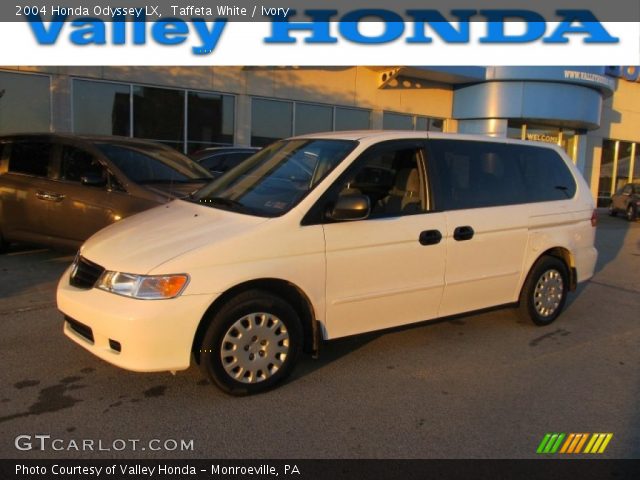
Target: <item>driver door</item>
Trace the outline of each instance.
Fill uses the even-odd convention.
[[[423,142],[419,140],[381,142],[363,153],[328,192],[327,207],[341,195],[366,195],[369,199],[371,210],[369,217],[363,220],[327,223],[323,224],[326,246],[326,326],[329,339],[417,322],[436,317],[444,288],[445,245],[441,238],[446,230],[444,213],[430,212],[430,202],[425,175]]]

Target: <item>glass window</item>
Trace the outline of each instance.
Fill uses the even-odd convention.
[[[81,134],[113,135],[130,136],[130,89],[129,85],[87,81],[81,80],[73,80],[73,118],[74,132]]]
[[[635,157],[633,163],[632,181],[639,183],[640,183],[640,144],[636,143],[635,146]]]
[[[234,96],[222,95],[190,91],[188,95],[188,144],[187,151],[191,152],[214,145],[228,145],[234,143]]]
[[[610,198],[612,194],[612,183],[615,151],[616,141],[612,140],[604,140],[602,146],[601,162],[599,179],[598,194],[598,206],[603,207],[608,206],[610,202]]]
[[[364,195],[369,198],[371,209],[370,218],[391,217],[424,212],[426,207],[426,198],[420,177],[419,157],[421,148],[414,143],[397,144],[377,145],[364,154],[351,169],[347,171],[337,188],[338,195]]]
[[[428,130],[434,132],[443,132],[444,130],[444,119],[436,118],[429,118],[429,126]]]
[[[277,140],[292,136],[292,122],[293,104],[290,102],[280,101],[276,101],[254,98],[252,102],[251,143],[254,146],[263,147]]]
[[[17,142],[12,144],[10,152],[9,165],[9,171],[12,172],[43,177],[48,176],[52,148],[52,144],[45,142]]]
[[[22,132],[48,132],[50,128],[50,82],[49,77],[37,75],[4,72],[0,72],[0,134],[8,134]]]
[[[295,128],[295,135],[301,135],[311,133],[332,131],[333,127],[333,111],[332,107],[319,105],[315,105],[300,103],[296,103]]]
[[[360,130],[365,130],[370,128],[370,112],[366,110],[354,109],[350,108],[336,107],[335,110],[335,131]]]
[[[523,134],[524,126],[521,122],[509,121],[508,123],[507,136],[508,138],[521,140],[523,138]]]
[[[184,139],[184,91],[150,87],[135,86],[133,90],[134,99],[133,128],[134,137],[156,140],[173,147],[177,146],[181,151]]]
[[[131,180],[139,184],[152,183],[180,182],[187,183],[192,181],[207,180],[211,178],[210,172],[176,151],[160,146],[155,149],[149,146],[145,146],[145,152],[123,146],[106,143],[95,144],[105,155],[119,169]]]
[[[626,184],[629,180],[631,162],[632,148],[633,144],[630,142],[620,141],[618,149],[618,158],[616,175],[615,190]]]
[[[277,142],[257,153],[220,177],[194,195],[194,200],[207,206],[235,211],[241,213],[270,217],[278,216],[284,214],[292,208],[305,196],[337,165],[350,153],[357,143],[352,141],[310,139],[308,140],[293,140]]]
[[[106,179],[106,173],[101,165],[90,153],[72,146],[64,146],[62,154],[60,175],[60,179],[69,181],[80,182],[83,177],[89,175],[96,176],[100,176]]]
[[[444,125],[444,120],[442,119],[428,117],[416,116],[416,131],[427,131],[442,132]]]
[[[224,173],[240,163],[255,153],[256,152],[233,152],[229,153],[223,153],[212,156],[199,161],[200,165],[206,168],[213,173],[218,174]]]
[[[474,208],[568,199],[575,195],[576,187],[575,180],[561,157],[551,149],[546,148],[526,147],[489,142],[443,140],[430,140],[429,165],[433,172],[435,200],[437,209],[457,209]]]
[[[414,116],[401,114],[396,113],[384,112],[383,119],[383,129],[388,130],[414,130],[413,117]]]

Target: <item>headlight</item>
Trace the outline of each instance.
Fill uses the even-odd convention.
[[[183,274],[175,275],[162,275],[154,276],[138,275],[109,271],[105,271],[96,284],[97,288],[117,294],[134,298],[143,299],[167,299],[174,298],[180,295],[186,286],[189,279],[188,275]]]

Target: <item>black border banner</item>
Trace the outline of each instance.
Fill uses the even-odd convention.
[[[268,460],[122,460],[34,460],[6,459],[0,460],[0,476],[1,480],[26,479],[119,479],[137,480],[142,479],[177,479],[208,480],[216,478],[235,479],[254,478],[258,479],[285,478],[308,480],[335,480],[360,479],[364,480],[401,479],[405,480],[420,479],[495,480],[503,479],[586,480],[637,480],[640,476],[640,460],[556,459],[541,458],[524,460],[295,460]]]

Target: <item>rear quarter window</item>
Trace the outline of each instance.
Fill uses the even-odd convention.
[[[10,149],[8,170],[10,172],[36,176],[46,177],[48,174],[52,148],[52,144],[45,142],[16,142],[11,145]]]
[[[576,190],[575,179],[561,157],[552,149],[541,147],[490,142],[450,140],[429,140],[428,161],[429,174],[435,198],[435,207],[440,210],[476,208],[558,200],[574,197]]]

